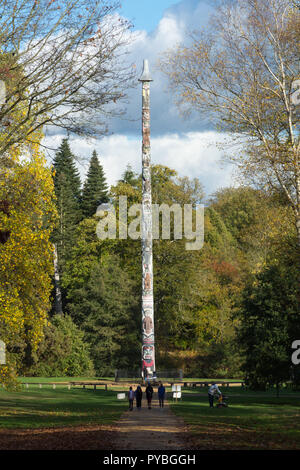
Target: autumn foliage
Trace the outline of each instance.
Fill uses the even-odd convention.
[[[55,209],[53,197],[53,182],[50,170],[46,165],[45,159],[39,148],[38,143],[26,148],[27,156],[23,154],[20,150],[12,151],[7,156],[9,164],[1,167],[0,178],[0,225],[1,229],[0,258],[0,298],[1,312],[0,316],[1,338],[6,342],[9,356],[9,351],[20,338],[34,350],[38,345],[42,337],[49,307],[49,298],[51,290],[51,276],[53,271],[52,248],[50,237],[55,219]],[[0,381],[6,382],[8,376],[7,367],[1,367],[0,372]]]

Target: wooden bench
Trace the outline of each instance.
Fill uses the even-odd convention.
[[[21,385],[25,385],[26,389],[28,389],[30,384],[31,385],[39,385],[39,388],[42,388],[43,385],[52,385],[53,389],[55,389],[57,384],[58,385],[67,386],[69,390],[72,386],[81,386],[84,388],[88,385],[94,387],[95,392],[98,386],[104,386],[106,392],[108,389],[108,384],[106,383],[98,383],[90,382],[92,383],[84,382],[43,382],[45,383],[37,382],[22,382]]]
[[[86,386],[93,386],[93,387],[96,392],[97,387],[100,386],[104,386],[106,392],[108,389],[108,384],[106,383],[100,383],[90,382],[92,383],[84,382],[70,382],[72,386],[82,386],[85,390]]]
[[[194,382],[183,382],[183,386],[187,388],[190,387],[194,388],[199,387],[207,387],[211,385],[212,385],[213,382],[211,381],[201,381],[197,382],[192,381]],[[219,386],[224,386],[229,387],[232,385],[239,385],[242,387],[246,386],[244,381],[230,381],[232,382],[224,381],[217,381],[213,383],[215,383]]]

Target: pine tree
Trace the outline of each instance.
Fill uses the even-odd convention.
[[[79,204],[81,193],[81,183],[79,173],[76,167],[75,162],[75,157],[71,151],[67,138],[63,139],[54,159],[54,163],[55,175],[54,177],[55,191],[58,198],[63,183],[64,185],[66,181],[72,193],[74,200]],[[64,181],[60,181],[61,175],[64,175]]]
[[[67,139],[63,139],[61,144],[55,156],[54,163],[54,184],[57,203],[57,208],[59,220],[57,227],[53,234],[53,241],[56,246],[58,262],[57,270],[59,277],[64,271],[66,263],[70,256],[70,252],[75,242],[76,228],[82,217],[80,207],[81,185],[80,176],[75,164],[75,158],[72,153]],[[64,304],[65,293],[62,293]]]
[[[82,194],[81,207],[84,217],[92,217],[96,212],[97,208],[100,204],[108,202],[108,187],[106,181],[105,175],[102,167],[99,161],[96,151],[94,150],[90,161],[90,165],[84,185]]]

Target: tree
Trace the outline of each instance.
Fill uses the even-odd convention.
[[[300,13],[289,0],[238,0],[234,2],[223,1],[212,19],[210,29],[191,35],[191,44],[186,47],[181,45],[175,50],[167,52],[161,61],[161,68],[168,76],[178,104],[188,111],[195,110],[223,130],[230,133],[238,142],[243,144],[237,155],[232,157],[247,178],[256,185],[278,189],[282,192],[292,208],[300,247],[300,176],[299,167],[300,145],[299,129],[300,119],[294,112],[293,87],[299,73],[299,41],[295,36],[299,23]]]
[[[62,273],[66,260],[67,260],[71,249],[74,244],[75,230],[82,217],[80,207],[81,187],[81,183],[79,174],[75,164],[75,158],[71,150],[67,139],[64,138],[55,156],[53,165],[54,171],[54,185],[57,203],[57,207],[59,219],[58,225],[54,232],[53,237],[54,242],[57,246],[59,272]]]
[[[122,112],[115,103],[124,100],[125,92],[132,84],[133,66],[125,63],[124,58],[129,40],[129,23],[117,15],[119,3],[114,1],[96,0],[92,4],[85,0],[74,0],[66,2],[62,0],[34,0],[18,2],[14,0],[2,0],[0,7],[0,52],[10,59],[2,66],[0,57],[0,75],[7,85],[6,103],[0,109],[0,124],[4,126],[11,122],[5,136],[0,138],[0,156],[12,146],[28,140],[33,141],[35,131],[47,125],[53,125],[80,134],[103,134],[106,130],[106,116]],[[21,125],[12,122],[11,117],[19,107],[24,111]],[[12,76],[16,82],[12,90],[9,85]],[[20,67],[22,74],[15,73]]]
[[[53,248],[54,256],[54,287],[53,294],[56,314],[62,314],[66,304],[66,293],[61,287],[61,276],[64,271],[66,262],[69,258],[71,250],[75,242],[76,228],[82,217],[80,205],[81,193],[81,183],[79,173],[75,164],[75,157],[72,153],[67,139],[63,139],[61,144],[55,156],[53,164],[54,181],[54,185],[58,215],[58,223],[53,232],[52,237],[54,244]]]
[[[44,326],[49,308],[49,300],[51,289],[51,277],[53,273],[52,244],[50,240],[54,225],[56,212],[54,201],[54,191],[51,171],[46,165],[45,159],[37,144],[33,144],[30,148],[31,152],[26,159],[20,148],[10,149],[9,164],[0,166],[0,220],[1,232],[7,235],[0,242],[0,294],[1,314],[0,321],[1,339],[7,343],[8,357],[7,368],[12,370],[15,364],[15,354],[18,344],[24,344],[26,351],[25,361],[30,358],[30,352],[36,350],[43,335]],[[7,377],[3,375],[6,369],[4,365],[0,370],[0,379],[6,384]],[[35,139],[40,139],[42,135],[36,134]]]
[[[64,138],[56,154],[54,159],[53,166],[55,171],[54,176],[54,181],[57,197],[59,197],[59,191],[61,190],[61,186],[59,183],[59,177],[63,174],[72,192],[74,200],[79,203],[81,195],[81,183],[79,173],[76,167],[75,162],[76,158],[72,152],[69,144],[68,139]]]
[[[248,283],[244,291],[239,315],[241,320],[238,332],[238,340],[245,357],[243,368],[247,381],[252,388],[264,389],[269,385],[279,386],[282,382],[291,378],[291,345],[299,330],[299,299],[297,295],[297,283],[298,265],[285,265],[274,264],[269,266]]]
[[[233,236],[239,251],[239,263],[243,265],[243,270],[246,278],[248,272],[259,272],[263,267],[279,256],[283,255],[282,249],[285,245],[285,251],[290,253],[292,244],[297,248],[296,235],[296,231],[292,221],[292,209],[285,203],[285,199],[281,197],[281,194],[269,194],[265,191],[257,190],[251,187],[242,186],[238,188],[227,188],[217,191],[211,201],[211,207],[220,214],[227,228]],[[296,251],[293,255],[297,256]]]
[[[219,190],[215,193],[211,201],[211,206],[219,213],[227,228],[240,245],[243,244],[244,237],[251,226],[255,226],[259,217],[259,213],[265,209],[265,205],[266,195],[262,192],[250,187],[242,187],[236,188],[227,188]]]
[[[84,183],[81,200],[81,204],[82,212],[84,217],[92,217],[96,212],[97,208],[100,204],[108,202],[108,187],[106,183],[105,175],[102,167],[99,162],[98,157],[96,151],[94,151],[91,159],[89,168],[86,179]]]
[[[136,186],[138,182],[138,174],[133,171],[131,165],[129,164],[127,164],[126,169],[123,174],[121,180],[118,181],[132,186]]]
[[[57,315],[52,318],[45,327],[44,332],[44,337],[37,350],[33,355],[33,364],[29,370],[29,374],[35,376],[55,377],[66,376],[89,376],[93,375],[93,364],[89,354],[89,346],[83,341],[84,332],[77,327],[69,316],[65,316]]]

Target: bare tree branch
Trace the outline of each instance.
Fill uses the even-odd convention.
[[[126,102],[126,90],[133,85],[134,67],[126,62],[127,48],[130,42],[130,24],[118,15],[119,2],[100,0],[92,2],[85,0],[33,0],[25,1],[0,0],[0,79],[5,81],[7,92],[6,103],[0,109],[0,126],[2,130],[0,138],[0,155],[5,153],[12,145],[22,144],[34,130],[41,128],[48,122],[74,133],[85,135],[100,135],[106,132],[106,116],[122,114],[123,110],[121,104]],[[16,113],[21,116],[19,120],[14,119]]]

